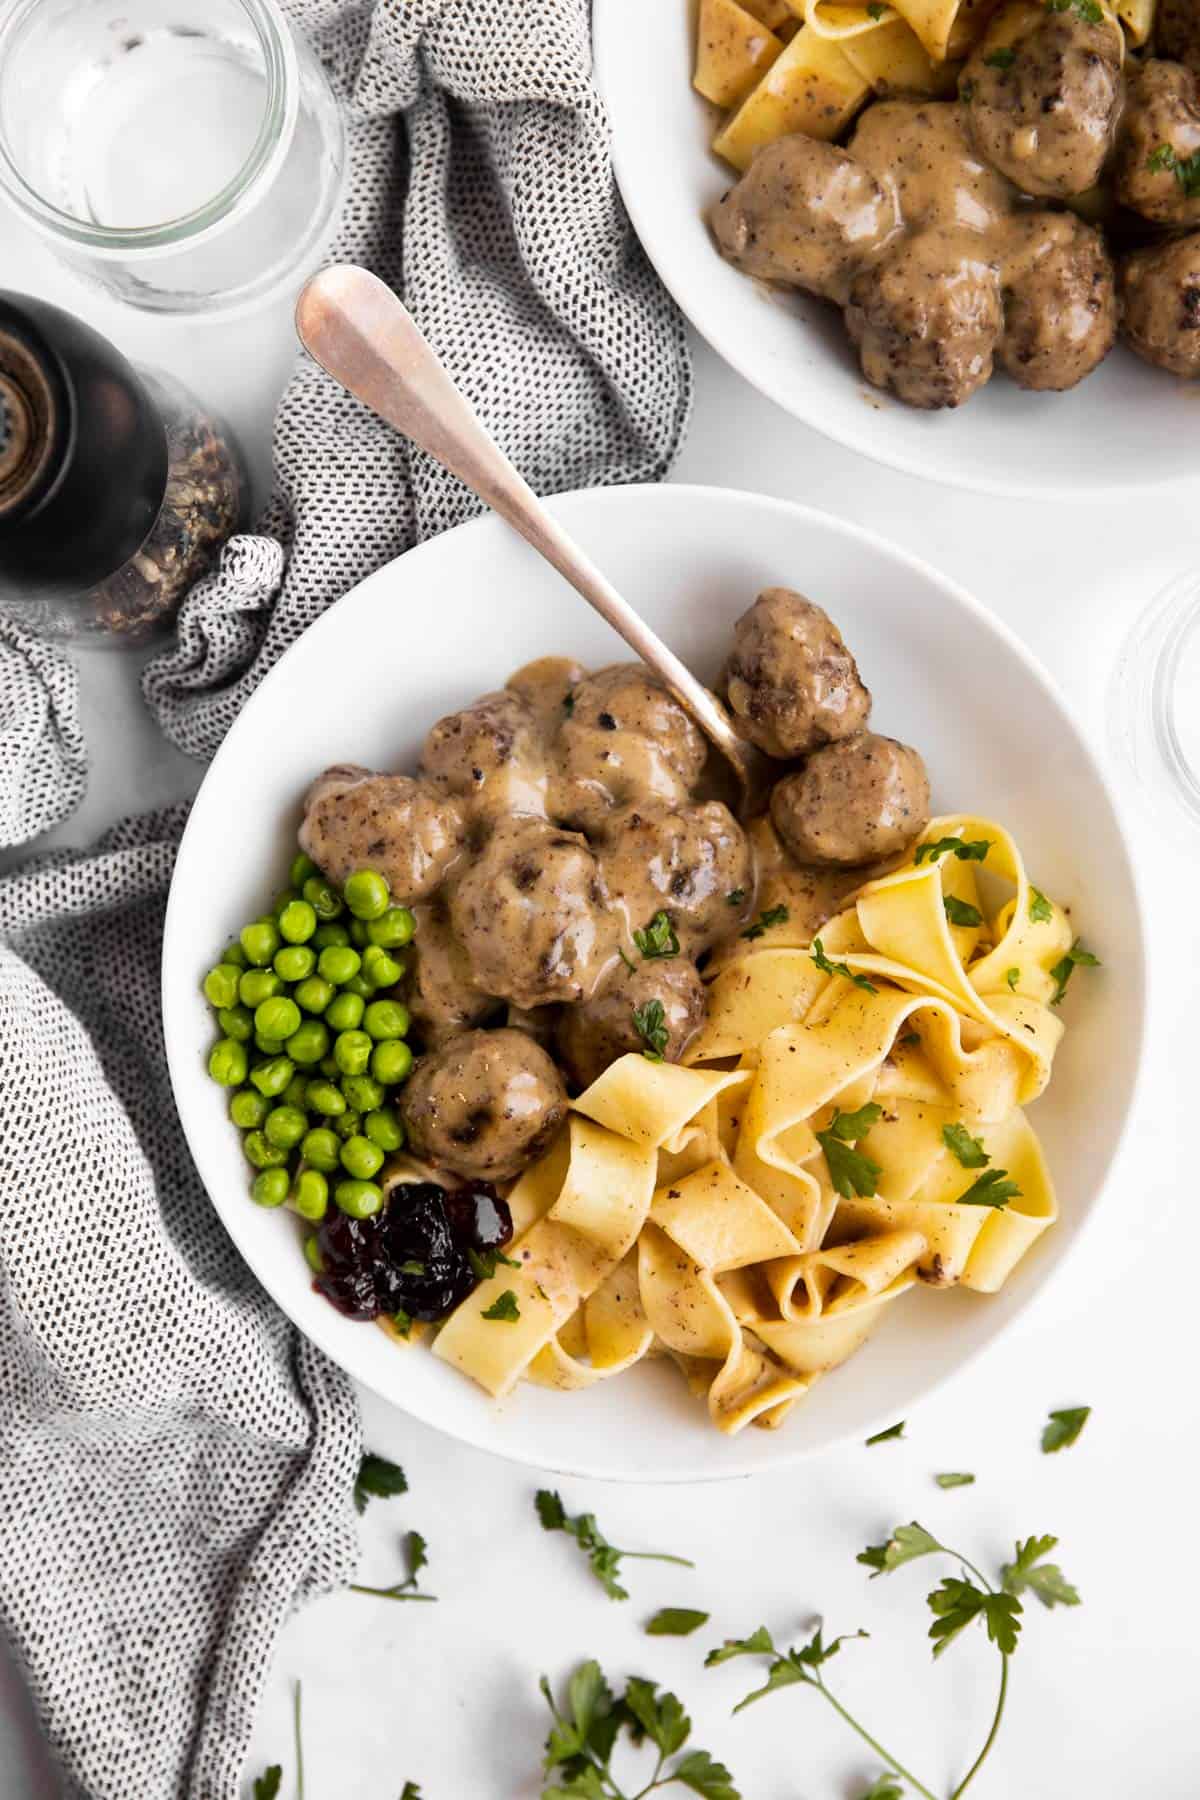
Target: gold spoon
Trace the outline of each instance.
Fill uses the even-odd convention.
[[[691,713],[734,770],[740,788],[743,817],[762,810],[769,781],[769,765],[761,753],[738,734],[725,708],[643,621],[544,506],[490,436],[398,298],[382,280],[360,267],[340,264],[315,275],[301,291],[295,312],[299,339],[316,362],[353,395],[454,474],[520,533],[627,642]]]

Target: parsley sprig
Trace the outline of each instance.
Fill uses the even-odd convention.
[[[825,953],[821,938],[817,937],[813,941],[812,949],[810,953],[811,959],[819,971],[830,976],[840,976],[865,992],[875,994],[879,991],[867,977],[853,972],[845,962],[832,962]]]
[[[696,1566],[690,1560],[668,1553],[630,1551],[611,1545],[602,1534],[593,1514],[585,1513],[574,1517],[568,1516],[558,1491],[539,1490],[535,1497],[535,1505],[542,1528],[547,1531],[562,1531],[574,1537],[581,1550],[587,1555],[592,1572],[613,1600],[629,1599],[628,1591],[618,1583],[617,1575],[622,1560],[655,1560],[689,1568]]]
[[[788,922],[790,915],[787,905],[778,905],[771,908],[762,910],[755,921],[741,932],[741,938],[748,940],[755,940],[761,938],[769,928]]]
[[[435,1602],[437,1597],[418,1590],[418,1576],[428,1561],[426,1540],[417,1531],[410,1531],[403,1540],[408,1570],[407,1578],[387,1588],[354,1584],[349,1584],[349,1592],[399,1601]]]
[[[943,899],[943,906],[947,919],[952,925],[970,928],[980,926],[983,922],[983,916],[979,909],[972,904],[965,902],[953,895],[946,895]]]
[[[282,1779],[282,1769],[280,1765],[273,1764],[254,1780],[252,1791],[253,1800],[275,1800],[279,1793]]]
[[[1051,1005],[1059,1005],[1064,997],[1076,966],[1100,967],[1100,959],[1083,947],[1078,937],[1067,952],[1050,970],[1050,974],[1056,985],[1051,1001]]]
[[[1200,196],[1200,151],[1186,158],[1180,158],[1171,145],[1164,142],[1150,155],[1146,167],[1151,172],[1172,172],[1185,197],[1190,199]]]
[[[634,1009],[632,1014],[633,1024],[644,1045],[642,1054],[648,1061],[663,1062],[670,1035],[666,1024],[664,1007],[660,1000],[653,999]]]
[[[682,1753],[691,1733],[691,1722],[678,1698],[641,1677],[628,1677],[622,1696],[614,1696],[597,1662],[591,1660],[580,1666],[569,1680],[565,1710],[556,1703],[548,1678],[543,1675],[539,1685],[554,1718],[546,1744],[543,1768],[554,1784],[542,1788],[542,1800],[628,1800],[612,1774],[611,1760],[619,1733],[626,1728],[636,1746],[649,1742],[658,1753],[650,1778],[631,1799],[636,1800],[674,1784],[708,1800],[741,1800],[729,1771],[701,1748]]]
[[[814,1134],[824,1154],[833,1188],[842,1198],[871,1197],[876,1193],[881,1167],[868,1156],[852,1147],[883,1115],[882,1107],[874,1103],[869,1103],[851,1113],[836,1112],[827,1128]]]
[[[935,841],[925,842],[917,847],[914,857],[914,863],[918,868],[925,860],[936,861],[949,854],[963,861],[984,862],[992,845],[992,840],[965,840],[948,836]]]
[[[372,1453],[366,1453],[362,1459],[353,1492],[354,1505],[359,1514],[364,1513],[371,1498],[390,1498],[406,1493],[408,1485],[404,1470],[397,1464]]]
[[[672,921],[665,910],[659,910],[646,928],[633,931],[633,940],[644,960],[651,960],[678,956],[680,952],[679,942]]]

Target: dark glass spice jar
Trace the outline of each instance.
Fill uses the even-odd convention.
[[[240,453],[227,429],[170,376],[135,368],[103,337],[61,309],[30,297],[0,292],[0,609],[24,627],[44,636],[118,646],[144,644],[170,626],[186,593],[208,569],[241,519],[246,485]]]

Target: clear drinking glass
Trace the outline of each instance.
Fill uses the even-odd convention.
[[[340,112],[317,59],[271,0],[0,0],[0,189],[75,269],[132,305],[158,312],[206,311],[247,304],[317,264],[341,191],[346,159]]]
[[[1175,832],[1184,817],[1200,833],[1200,571],[1192,570],[1178,577],[1153,602],[1127,638],[1113,676],[1109,725],[1114,747],[1136,773],[1154,816],[1165,831]]]

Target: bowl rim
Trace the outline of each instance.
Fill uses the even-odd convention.
[[[172,1093],[190,1155],[211,1205],[242,1259],[289,1322],[343,1371],[399,1412],[454,1440],[523,1467],[566,1476],[625,1484],[687,1485],[768,1475],[860,1439],[861,1425],[834,1430],[821,1444],[790,1443],[780,1435],[780,1451],[768,1462],[740,1462],[733,1456],[668,1474],[611,1469],[593,1461],[543,1462],[517,1448],[492,1441],[489,1409],[480,1410],[478,1429],[444,1424],[424,1410],[410,1408],[369,1371],[349,1368],[327,1334],[298,1325],[284,1296],[292,1283],[286,1263],[252,1253],[229,1222],[205,1178],[201,1131],[193,1129],[187,1093],[196,1084],[195,1045],[187,1035],[186,1019],[177,1014],[167,970],[194,940],[183,919],[181,871],[205,793],[215,773],[235,758],[246,719],[269,684],[283,685],[301,641],[342,628],[336,618],[342,602],[393,579],[401,562],[418,568],[437,556],[442,539],[459,533],[481,538],[508,529],[497,515],[485,512],[400,554],[354,585],[287,646],[246,703],[214,754],[191,806],[173,867],[164,920],[160,989],[165,1048]],[[1056,1255],[1043,1270],[1039,1284],[996,1331],[942,1367],[913,1394],[910,1409],[924,1404],[1028,1323],[1077,1258],[1080,1245],[1107,1206],[1115,1171],[1126,1151],[1143,1092],[1150,997],[1147,956],[1148,911],[1123,804],[1100,755],[1045,667],[1013,629],[954,579],[876,531],[813,506],[734,487],[684,483],[635,483],[576,489],[545,500],[553,512],[586,508],[624,505],[630,496],[653,497],[655,506],[725,508],[734,513],[747,506],[786,516],[801,529],[810,525],[842,535],[851,549],[861,545],[901,565],[958,605],[1005,644],[1062,717],[1111,812],[1132,903],[1134,930],[1125,948],[1133,953],[1136,1012],[1125,1033],[1135,1037],[1132,1081],[1106,1168],[1077,1226],[1071,1255]],[[867,1420],[868,1433],[892,1422],[890,1413]]]
[[[1169,491],[1196,482],[1196,471],[1181,466],[1143,476],[1138,467],[1123,476],[1091,479],[1086,486],[1058,485],[1042,476],[1027,481],[968,473],[950,452],[935,469],[931,455],[922,457],[891,447],[887,433],[871,427],[881,412],[865,407],[862,426],[827,420],[818,408],[804,413],[770,386],[768,371],[742,346],[754,344],[755,333],[726,332],[704,292],[682,281],[643,201],[642,162],[626,144],[624,133],[614,123],[609,84],[621,61],[616,48],[623,36],[618,12],[623,0],[593,0],[593,50],[596,82],[610,122],[612,162],[621,198],[643,251],[682,315],[721,360],[774,406],[823,437],[874,462],[931,485],[1000,498],[1055,504],[1128,498],[1130,490]],[[871,387],[885,405],[904,406],[902,402]],[[1150,381],[1163,372],[1146,367],[1145,374]],[[747,277],[746,283],[751,295],[757,284]],[[698,107],[705,104],[700,95],[691,96]],[[686,4],[686,0],[663,0],[667,4]]]

